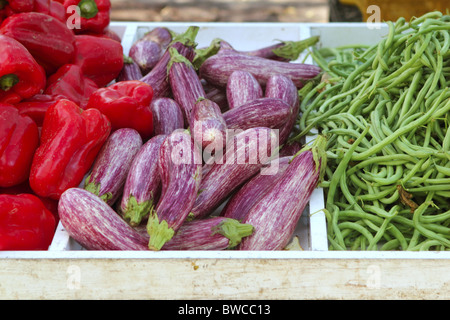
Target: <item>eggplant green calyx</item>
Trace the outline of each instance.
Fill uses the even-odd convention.
[[[103,193],[105,194],[100,194],[101,187],[100,183],[94,182],[95,181],[90,182],[91,176],[89,175],[86,179],[85,185],[84,189],[100,197],[104,202],[108,202],[112,197],[112,193],[111,192]]]
[[[303,152],[309,151],[312,152],[313,158],[314,164],[315,162],[316,171],[319,171],[319,182],[321,182],[325,175],[325,171],[327,164],[327,156],[326,151],[327,139],[322,135],[318,135],[311,143],[306,145],[291,158],[290,162],[297,156]]]
[[[141,222],[144,217],[151,211],[153,205],[153,201],[149,200],[139,203],[136,197],[131,194],[128,200],[126,209],[123,215],[124,219],[128,220],[131,226],[138,226]]]
[[[312,37],[299,41],[283,41],[283,45],[279,47],[272,50],[276,55],[287,60],[292,61],[297,60],[301,53],[308,48],[314,45],[319,41],[320,37],[318,36],[312,36]]]
[[[167,221],[164,220],[160,222],[157,215],[156,211],[151,210],[147,224],[147,232],[150,237],[149,241],[148,246],[150,250],[159,251],[164,245],[167,242],[174,236],[174,230],[168,225]]]
[[[6,92],[7,91],[8,91],[13,87],[19,82],[19,78],[14,74],[8,74],[1,77],[0,78],[0,89]]]
[[[83,18],[89,19],[93,18],[97,15],[98,11],[97,3],[93,0],[82,0],[78,3],[78,7],[80,8],[80,16]]]
[[[216,233],[220,234],[229,239],[228,249],[234,248],[241,242],[242,238],[249,236],[253,233],[253,226],[249,224],[240,223],[239,221],[235,219],[227,218],[220,223],[216,226],[212,228],[213,234],[217,234]]]
[[[190,26],[186,31],[185,33],[178,34],[173,37],[172,44],[178,42],[186,46],[192,47],[196,47],[197,44],[195,40],[199,30],[199,26]]]
[[[223,40],[219,38],[215,38],[208,47],[195,50],[195,56],[193,60],[193,64],[196,69],[199,69],[205,60],[214,55],[217,54],[221,47],[221,43]]]
[[[193,68],[191,61],[184,56],[180,54],[176,48],[172,47],[171,46],[168,50],[170,54],[170,60],[167,66],[167,74],[169,74],[170,70],[174,63],[183,63],[187,65],[188,67],[192,67]]]

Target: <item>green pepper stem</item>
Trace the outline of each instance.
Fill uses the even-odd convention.
[[[19,82],[19,78],[14,74],[9,74],[2,76],[0,79],[0,89],[4,91],[8,91],[13,87]]]
[[[80,16],[87,19],[90,19],[96,16],[98,12],[98,8],[96,2],[93,0],[82,0],[78,3],[78,7],[80,8]]]
[[[6,0],[0,0],[0,10],[4,9],[7,4],[8,4],[8,1]]]

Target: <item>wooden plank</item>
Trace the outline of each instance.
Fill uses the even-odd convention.
[[[369,299],[450,299],[450,259],[402,259],[388,258],[384,259],[334,258],[288,259],[209,259],[192,257],[177,259],[110,259],[69,258],[57,259],[0,259],[0,299],[165,299],[169,300],[188,299]]]

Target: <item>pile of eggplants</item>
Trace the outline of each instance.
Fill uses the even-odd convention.
[[[61,196],[58,207],[61,223],[70,235],[87,250],[283,250],[291,241],[300,218],[314,190],[322,178],[326,165],[325,140],[320,135],[309,145],[286,145],[288,138],[293,131],[299,115],[299,90],[309,81],[322,75],[319,67],[297,62],[275,53],[283,51],[283,43],[250,51],[238,51],[225,41],[214,39],[210,48],[197,48],[196,38],[199,28],[191,25],[184,33],[177,34],[165,28],[156,28],[134,43],[130,50],[130,55],[119,80],[138,80],[150,84],[155,91],[151,106],[154,117],[154,136],[145,142],[134,129],[124,128],[114,131],[107,140],[83,183],[76,188],[67,189]],[[317,42],[317,38],[304,40],[294,47],[303,49]]]

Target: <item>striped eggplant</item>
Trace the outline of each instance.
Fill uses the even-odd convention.
[[[212,153],[222,149],[225,147],[227,136],[227,126],[219,106],[211,100],[203,98],[201,98],[194,104],[191,115],[191,123],[192,125],[191,130],[194,141],[197,142],[202,149],[206,149]]]
[[[197,72],[191,62],[182,55],[174,48],[169,48],[169,52],[171,56],[168,68],[169,81],[174,100],[177,101],[183,111],[186,126],[193,127],[191,122],[192,118],[191,113],[196,102],[201,98],[205,98],[206,94],[203,88],[202,82],[198,76]]]
[[[96,194],[108,204],[112,206],[121,194],[132,162],[136,154],[137,154],[143,143],[141,136],[135,129],[129,128],[122,128],[115,131],[110,135],[100,151],[94,163],[91,171],[85,181],[84,189]]]
[[[279,157],[290,156],[294,155],[299,151],[301,150],[303,145],[298,141],[294,141],[289,141],[284,144],[280,146],[281,148],[279,151]]]
[[[233,72],[237,70],[243,70],[251,73],[258,81],[264,89],[268,79],[272,74],[283,74],[289,77],[293,81],[297,88],[301,88],[307,80],[317,77],[321,73],[321,69],[315,65],[300,63],[295,63],[273,60],[245,54],[235,53],[223,53],[214,55],[205,60],[199,69],[199,75],[207,81],[216,86],[226,87],[228,79]]]
[[[308,48],[316,44],[319,40],[319,36],[313,36],[304,40],[294,41],[282,41],[272,45],[267,46],[253,50],[244,52],[247,54],[260,57],[270,59],[281,61],[293,61],[297,60],[302,52]]]
[[[292,80],[284,75],[280,74],[276,74],[269,77],[266,86],[265,97],[272,98],[277,98],[281,99],[286,102],[291,106],[291,113],[286,121],[280,129],[280,144],[284,144],[292,131],[297,119],[299,111],[299,98],[298,91]]]
[[[152,86],[154,93],[154,98],[159,97],[169,96],[171,90],[168,77],[167,76],[167,68],[171,57],[168,48],[174,48],[183,56],[190,61],[194,60],[196,43],[195,39],[200,28],[196,26],[191,26],[185,31],[187,32],[175,36],[173,40],[161,58],[151,71],[139,80]]]
[[[270,128],[275,128],[277,129],[284,125],[291,114],[291,107],[284,101],[278,98],[271,98],[263,97],[249,102],[237,108],[231,109],[222,114],[229,129],[240,129],[245,130],[254,127],[260,127],[262,126]]]
[[[263,91],[259,83],[256,79],[250,72],[243,70],[236,70],[231,73],[228,79],[226,88],[226,92],[228,104],[230,109],[238,107],[252,101],[263,97]]]
[[[252,226],[247,224],[243,224],[236,220],[228,218],[215,216],[205,219],[189,221],[183,224],[171,240],[166,243],[162,248],[162,250],[222,250],[233,249],[241,242],[242,238],[246,237],[252,234],[253,230]]]
[[[144,34],[144,36],[133,43],[129,51],[129,56],[136,62],[140,69],[143,75],[147,74],[159,61],[172,40],[172,35],[171,31],[166,28],[162,27],[157,27]]]
[[[229,218],[236,219],[240,221],[244,219],[250,208],[264,196],[280,178],[284,173],[289,165],[291,157],[287,156],[288,157],[276,158],[263,166],[263,170],[249,180],[230,198],[219,215]]]
[[[142,146],[132,162],[126,179],[120,204],[120,210],[118,210],[127,221],[133,226],[139,225],[143,219],[147,217],[153,205],[157,203],[159,197],[161,186],[161,181],[158,163],[159,153],[160,147],[166,136],[161,134],[151,138]]]
[[[206,96],[204,97],[216,103],[220,108],[223,113],[229,109],[227,97],[226,93],[226,89],[213,86],[208,83],[202,79],[201,79]]]
[[[124,56],[124,63],[121,71],[117,77],[116,82],[124,81],[137,80],[141,79],[143,75],[139,67],[136,62],[128,56]]]
[[[214,54],[233,53],[245,54],[247,55],[260,57],[262,58],[288,62],[297,60],[302,52],[308,48],[316,44],[319,40],[319,36],[313,36],[304,40],[294,41],[281,41],[276,43],[252,50],[247,50],[247,51],[235,49],[230,43],[221,39],[215,39],[211,42],[210,47],[202,50],[208,54],[203,54],[204,58],[199,60],[203,61]]]
[[[161,97],[153,99],[150,105],[151,110],[153,115],[153,119],[154,135],[167,134],[171,134],[175,129],[184,129],[184,116],[180,106],[176,101],[171,98],[167,97]]]
[[[153,250],[160,250],[163,245],[172,238],[175,233],[187,218],[194,204],[202,177],[202,169],[200,153],[189,132],[185,130],[176,130],[166,137],[160,147],[158,164],[161,178],[161,195],[159,201],[148,217],[147,230],[150,238],[148,244],[149,248]]]
[[[70,236],[87,250],[148,250],[147,239],[141,235],[135,230],[119,215],[108,205],[104,201],[94,194],[81,188],[69,188],[61,196],[58,203],[58,213],[62,224]]]
[[[305,208],[308,203],[312,193],[322,178],[326,167],[326,149],[325,151],[326,140],[322,136],[318,136],[313,144],[304,148],[293,157],[288,167],[282,176],[262,198],[251,207],[246,216],[241,222],[250,224],[254,227],[254,231],[252,235],[244,239],[238,247],[239,250],[280,250],[284,248],[291,239],[300,218]]]
[[[235,190],[258,172],[271,156],[273,151],[278,148],[278,135],[271,129],[264,127],[256,127],[240,132],[229,138],[225,151],[222,157],[217,157],[209,166],[206,174],[202,179],[200,186],[200,192],[191,211],[193,218],[204,218],[214,212]]]

